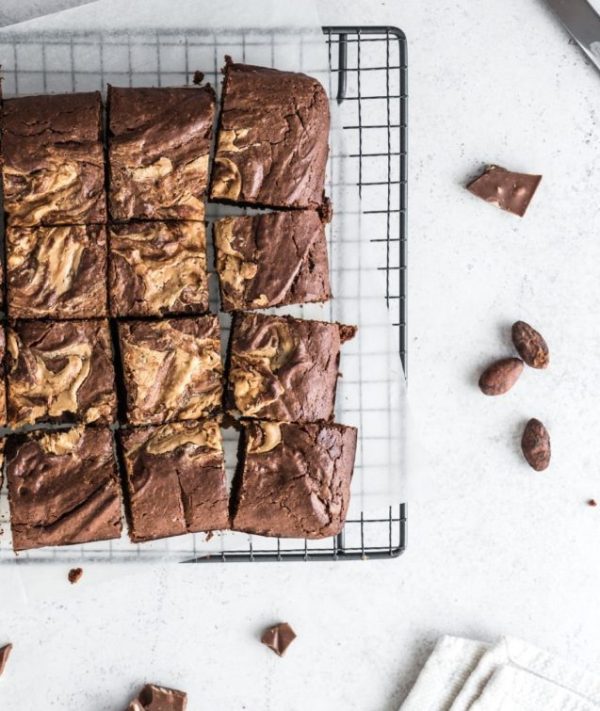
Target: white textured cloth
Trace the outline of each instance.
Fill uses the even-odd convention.
[[[439,641],[418,678],[409,696],[401,707],[402,711],[600,711],[600,677],[518,639],[510,637],[502,638],[492,648],[480,642],[453,637],[443,637]]]
[[[479,698],[468,707],[470,711],[597,711],[598,705],[582,697],[576,693],[529,672],[509,665],[503,665],[496,670],[485,686]]]
[[[433,651],[429,657],[409,695],[402,706],[402,711],[448,711],[470,674],[475,668],[489,646],[484,643],[464,638],[449,636],[445,636],[439,639]]]

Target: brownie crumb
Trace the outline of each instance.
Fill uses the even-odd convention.
[[[83,575],[83,568],[74,568],[69,571],[68,575],[68,579],[71,584],[75,584],[80,580]]]
[[[12,651],[13,645],[10,643],[0,648],[0,676],[2,676],[7,662],[10,655]]]
[[[205,538],[205,542],[209,542],[214,536],[214,535],[213,531],[208,531],[206,534]]]
[[[280,623],[265,630],[261,638],[261,643],[268,647],[280,657],[284,655],[287,649],[296,637],[295,632],[288,623]]]
[[[204,78],[204,73],[198,70],[196,70],[193,75],[193,83],[196,85],[200,85],[202,82]]]
[[[598,505],[596,500],[594,499],[589,499],[587,502],[588,506],[592,507],[596,507]]]

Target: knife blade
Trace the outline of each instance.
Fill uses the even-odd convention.
[[[546,0],[547,5],[554,11],[563,25],[594,65],[600,71],[600,16],[587,0]]]

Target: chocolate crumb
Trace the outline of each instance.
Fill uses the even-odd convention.
[[[69,571],[68,575],[68,579],[71,584],[77,583],[81,578],[83,574],[83,568],[74,568]]]
[[[206,534],[205,538],[205,542],[209,542],[214,536],[214,532],[212,531],[208,531]]]
[[[288,623],[279,623],[265,630],[261,638],[261,642],[272,650],[280,657],[284,655],[287,649],[296,637],[296,634]]]
[[[10,643],[0,648],[0,676],[2,676],[7,662],[10,655],[12,651],[13,645]]]
[[[598,505],[596,500],[594,499],[589,499],[587,502],[588,506],[592,507],[596,507]]]
[[[193,84],[197,85],[201,84],[204,78],[204,73],[198,70],[196,70],[193,75]]]

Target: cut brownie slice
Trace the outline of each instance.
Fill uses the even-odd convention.
[[[90,321],[75,321],[57,322],[18,322],[8,330],[7,348],[8,378],[8,420],[13,427],[44,421],[63,422],[67,421],[105,423],[114,422],[116,414],[115,380],[108,324],[106,320]]]
[[[218,422],[213,420],[171,423],[163,426],[141,428],[120,432],[127,478],[131,524],[130,535],[132,541],[139,542],[191,532],[208,531],[229,528],[228,499],[221,434]]]
[[[0,426],[6,425],[7,419],[6,389],[5,368],[6,344],[6,340],[4,326],[0,323]]]
[[[332,423],[303,425],[271,422],[245,422],[244,426],[243,457],[237,477],[232,529],[255,534],[271,536],[316,539],[338,534],[344,525],[350,498],[350,487],[353,470],[357,433],[355,428]]]
[[[101,98],[99,92],[35,96],[8,99],[3,102],[2,123],[2,139],[4,208],[8,214],[8,224],[26,226],[42,224],[86,224],[106,222],[106,202],[104,188],[104,161],[101,137]]]
[[[187,707],[187,694],[184,692],[151,684],[144,685],[135,699],[131,701],[126,711],[186,711]]]
[[[13,546],[16,551],[41,547],[81,543],[118,538],[121,533],[121,499],[111,432],[108,428],[86,428],[79,426],[69,430],[40,432],[10,438],[7,447],[7,473]]]
[[[7,252],[7,285],[9,314],[11,318],[46,318],[61,319],[107,317],[107,301],[106,278],[107,248],[105,227],[99,225],[81,226],[70,225],[47,227],[9,227],[6,234]]]
[[[251,217],[229,217],[215,222],[216,269],[219,277],[222,308],[226,311],[261,308],[301,303],[324,302],[330,298],[327,250],[324,228],[319,216],[314,210],[265,214]]]
[[[108,85],[109,138],[109,203],[111,216],[116,221],[135,219],[165,219],[204,220],[204,197],[208,180],[208,161],[215,107],[215,94],[210,86],[198,88],[119,88]]]
[[[356,331],[355,327],[338,324],[251,313],[239,313],[234,315],[229,349],[228,408],[238,411],[242,416],[261,419],[298,422],[313,422],[332,419],[333,415],[341,344],[353,337]]]
[[[112,316],[145,316],[208,311],[208,287],[206,265],[205,227],[202,222],[135,222],[110,226],[110,255],[109,284]]]
[[[127,397],[127,411],[128,421],[133,424],[161,424],[168,421],[196,419],[211,414],[220,408],[222,397],[222,367],[220,355],[220,330],[218,318],[214,314],[200,317],[164,320],[159,322],[139,321],[119,323],[121,353]]]
[[[328,98],[321,84],[315,79],[300,73],[284,72],[268,68],[232,63],[229,59],[226,64],[218,142],[211,184],[211,199],[273,207],[289,207],[318,209],[324,204],[324,185],[330,120]]]
[[[3,485],[4,477],[4,460],[5,442],[5,438],[0,438],[0,491]],[[0,535],[2,532],[0,528]]]

